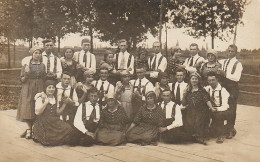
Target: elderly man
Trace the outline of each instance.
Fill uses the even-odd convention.
[[[160,43],[158,42],[154,42],[153,45],[153,47],[155,54],[154,56],[148,59],[149,72],[149,80],[154,84],[159,81],[158,78],[159,71],[160,72],[164,72],[166,70],[167,64],[167,59],[161,54],[161,50]]]

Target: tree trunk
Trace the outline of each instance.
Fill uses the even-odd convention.
[[[136,51],[137,42],[136,38],[133,38],[133,47],[132,51]]]
[[[165,46],[166,54],[166,58],[168,58],[168,46],[167,45],[168,41],[167,38],[168,40],[167,35],[167,27],[165,22],[165,29],[166,39]]]
[[[16,56],[16,43],[15,45],[16,41],[15,39],[14,41],[14,45],[13,49],[14,53],[14,57],[13,66],[15,66]]]
[[[93,53],[93,29],[91,25],[90,25],[89,29],[90,33],[89,31],[90,35],[90,43],[91,47],[90,52]]]
[[[211,37],[212,41],[211,39],[212,43],[211,41],[212,45],[212,49],[214,49],[214,32],[212,32]]]
[[[8,43],[8,68],[11,68],[11,61],[10,58],[11,60],[10,55],[10,40],[9,36],[7,37]]]
[[[163,0],[161,0],[160,13],[160,18],[159,31],[159,36],[160,48],[162,48],[161,36],[162,34],[162,19],[163,5]]]
[[[58,57],[61,57],[60,48],[60,41],[61,37],[59,35],[58,38]]]

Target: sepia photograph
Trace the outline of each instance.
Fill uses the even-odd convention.
[[[0,162],[83,161],[91,162],[100,161],[141,161],[193,161],[254,162],[260,160],[260,27],[260,0],[0,0],[0,153]]]

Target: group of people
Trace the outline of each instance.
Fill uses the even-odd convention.
[[[108,50],[104,55],[104,59],[100,62],[98,71],[95,54],[90,53],[90,39],[81,40],[82,51],[74,52],[73,48],[65,48],[64,57],[59,58],[53,54],[54,44],[52,40],[43,40],[44,48],[34,47],[29,50],[31,56],[25,57],[22,61],[21,79],[22,85],[17,114],[17,120],[27,123],[28,127],[21,136],[22,138],[31,139],[44,145],[54,146],[63,144],[89,146],[94,144],[111,145],[120,145],[129,142],[144,145],[157,145],[158,141],[168,143],[197,142],[203,144],[210,138],[217,138],[216,143],[223,143],[225,138],[230,139],[234,137],[236,133],[235,127],[237,101],[239,89],[238,84],[243,68],[241,63],[236,59],[237,45],[229,45],[227,52],[227,58],[219,61],[215,50],[208,50],[206,60],[199,55],[198,45],[194,43],[190,45],[190,56],[183,62],[179,59],[181,55],[181,49],[176,47],[168,58],[161,53],[160,42],[153,42],[153,54],[149,55],[147,50],[143,49],[139,50],[137,55],[130,54],[127,50],[127,40],[119,40],[119,53]]]

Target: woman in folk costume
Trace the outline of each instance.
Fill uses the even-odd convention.
[[[217,58],[217,52],[214,50],[208,50],[207,53],[207,58],[208,62],[203,64],[200,70],[200,73],[202,77],[202,82],[203,86],[204,86],[208,85],[207,78],[207,74],[212,71],[217,73],[218,74],[222,73],[220,71],[222,66],[221,65],[218,61]]]
[[[52,80],[48,80],[45,82],[44,93],[46,94],[46,98],[38,97],[36,101],[35,102],[35,112],[37,116],[37,118],[33,125],[32,130],[33,134],[33,138],[35,141],[47,146],[54,146],[66,144],[75,144],[77,139],[76,134],[74,130],[69,124],[64,121],[60,120],[59,116],[63,111],[67,105],[68,101],[64,101],[61,107],[57,107],[56,90],[56,82]]]
[[[150,145],[148,144],[156,145],[159,138],[159,129],[163,124],[163,112],[161,108],[156,103],[156,96],[154,92],[153,91],[149,91],[146,95],[146,104],[140,108],[135,117],[133,122],[130,126],[127,131],[127,141],[133,143],[137,143],[143,145]]]
[[[133,86],[130,82],[130,72],[126,70],[122,72],[121,73],[121,81],[118,81],[116,85],[115,91],[115,95],[116,99],[120,102],[128,117],[132,122],[134,116],[133,115],[132,98],[133,90]]]
[[[113,145],[111,146],[119,145],[125,142],[126,142],[125,134],[126,128],[127,130],[127,125],[129,121],[124,109],[117,101],[115,98],[114,93],[110,93],[106,95],[106,100],[107,104],[105,108],[102,110],[98,128],[96,134],[96,141],[101,144],[108,145]]]
[[[183,106],[186,106],[186,111],[184,121],[184,125],[185,131],[186,131],[194,136],[197,142],[202,144],[206,144],[205,139],[207,135],[209,126],[209,110],[213,108],[210,101],[209,95],[206,91],[201,85],[201,76],[196,72],[194,72],[190,74],[190,79],[189,84],[186,90],[184,91],[183,98],[182,102]]]
[[[64,72],[65,71],[70,72],[68,73],[72,74],[71,79],[70,86],[74,88],[75,88],[77,81],[76,82],[77,72],[77,62],[74,60],[73,59],[74,52],[73,48],[66,48],[64,52],[64,57],[60,58],[61,63],[62,67],[62,71]]]
[[[26,64],[22,67],[21,76],[22,87],[18,106],[17,115],[16,119],[19,121],[26,122],[27,124],[27,130],[20,136],[23,138],[30,139],[31,137],[31,131],[34,118],[35,120],[36,114],[35,116],[34,96],[38,93],[43,91],[44,81],[45,76],[46,74],[45,70],[45,66],[42,62],[42,51],[40,47],[32,47],[29,52],[32,56],[31,60]]]

